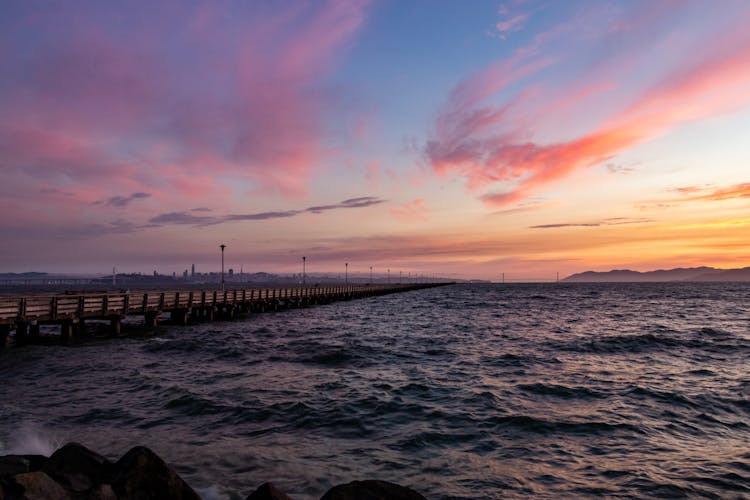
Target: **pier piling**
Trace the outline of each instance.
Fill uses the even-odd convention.
[[[10,335],[11,327],[8,323],[7,325],[0,325],[0,348],[6,347],[10,341]]]
[[[121,326],[122,316],[114,316],[110,318],[110,336],[117,336],[121,335]]]
[[[15,339],[17,344],[22,345],[29,343],[29,322],[19,321],[16,324],[16,334]]]
[[[176,309],[170,312],[170,319],[172,322],[183,326],[188,324],[188,315],[189,309]]]
[[[74,329],[75,327],[73,321],[69,320],[61,321],[60,328],[60,338],[61,342],[66,343],[70,342],[74,337]]]
[[[158,325],[158,311],[146,311],[144,316],[145,326],[148,328],[156,328]]]

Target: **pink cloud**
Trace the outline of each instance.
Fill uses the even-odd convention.
[[[459,84],[449,98],[446,108],[437,120],[435,139],[427,143],[424,150],[427,160],[436,173],[465,176],[469,190],[489,189],[480,199],[491,205],[500,206],[517,203],[532,196],[544,187],[578,170],[605,162],[628,148],[664,134],[685,123],[740,108],[750,103],[747,87],[750,82],[750,36],[742,19],[732,29],[703,42],[700,50],[668,67],[658,81],[649,85],[624,109],[611,109],[602,121],[572,139],[544,144],[529,139],[533,132],[519,127],[518,123],[525,123],[523,115],[533,114],[537,109],[568,109],[567,101],[577,104],[590,95],[605,95],[616,90],[608,81],[592,81],[591,76],[608,78],[595,67],[578,80],[586,82],[583,87],[570,87],[568,96],[563,95],[551,104],[532,103],[523,92],[500,104],[486,104],[487,99],[522,82],[553,62],[555,58],[528,56],[523,50],[507,61],[497,63]]]
[[[326,79],[362,25],[367,1],[330,0],[324,3],[297,3],[279,13],[261,5],[247,4],[247,16],[229,16],[220,4],[190,8],[169,4],[149,9],[150,16],[140,16],[138,7],[97,8],[83,14],[75,4],[63,4],[22,16],[0,36],[0,46],[19,47],[0,62],[3,109],[0,119],[0,169],[6,186],[25,186],[36,192],[40,179],[72,192],[89,192],[89,201],[136,192],[154,192],[154,202],[184,204],[195,197],[225,199],[229,183],[253,185],[265,194],[278,193],[291,197],[304,196],[310,174],[329,154],[326,144],[328,110],[336,107],[336,99],[326,86]],[[31,41],[23,34],[40,30],[46,34]]]
[[[88,141],[53,131],[38,129],[0,128],[0,155],[3,159],[3,170],[5,174],[26,176],[33,178],[64,182],[73,180],[102,181],[109,177],[126,177],[133,172],[134,167],[111,158],[99,151]]]
[[[416,199],[401,206],[392,208],[391,211],[392,216],[397,220],[410,223],[424,221],[428,220],[428,215],[429,211],[425,204],[423,199]]]

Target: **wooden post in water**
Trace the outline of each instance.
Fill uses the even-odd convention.
[[[81,317],[75,325],[75,330],[77,330],[73,333],[80,337],[87,337],[88,335],[88,331],[86,323],[86,321],[82,318]]]
[[[0,326],[0,348],[6,347],[8,345],[10,336],[11,326],[4,324]]]
[[[21,345],[28,343],[29,323],[24,321],[18,321],[16,324],[16,344]]]
[[[40,336],[40,325],[38,321],[32,321],[29,325],[29,329],[28,334],[31,341],[38,341],[38,340]]]
[[[121,335],[121,324],[122,316],[111,316],[110,319],[110,334],[113,336],[117,336]]]
[[[171,320],[175,323],[179,325],[187,325],[188,321],[188,315],[189,309],[174,309],[170,314]]]
[[[61,342],[66,343],[72,340],[74,336],[74,323],[70,320],[66,320],[61,323],[60,328],[60,338]]]
[[[158,323],[157,319],[158,315],[158,311],[152,311],[146,311],[144,316],[145,324],[147,328],[156,328]]]

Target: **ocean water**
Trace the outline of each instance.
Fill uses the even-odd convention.
[[[247,317],[243,320],[161,328],[154,337],[91,341],[73,346],[31,346],[0,352],[0,453],[23,452],[48,453],[63,442],[77,441],[115,460],[134,445],[148,445],[169,462],[206,498],[243,498],[264,481],[272,481],[297,499],[318,498],[331,486],[357,479],[378,478],[408,485],[432,499],[637,497],[642,498],[750,498],[750,284],[557,284],[459,285]]]

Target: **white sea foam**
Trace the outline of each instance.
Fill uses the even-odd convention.
[[[19,425],[18,430],[9,436],[6,442],[0,442],[0,454],[4,455],[9,454],[36,454],[49,456],[62,445],[61,440],[50,431],[42,428],[39,425],[30,423],[23,423]]]
[[[217,485],[210,485],[210,486],[199,488],[193,488],[196,492],[201,498],[203,500],[226,500],[230,497],[226,494],[221,492]]]

